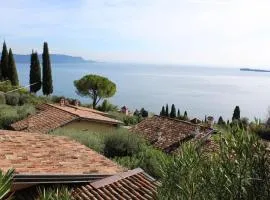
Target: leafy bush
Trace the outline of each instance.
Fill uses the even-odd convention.
[[[212,155],[205,156],[201,152],[197,150],[196,145],[187,143],[183,145],[179,156],[174,157],[170,162],[165,163],[162,167],[163,174],[161,179],[162,185],[158,191],[160,199],[173,199],[180,200],[190,199],[194,200],[207,199],[211,200],[218,199],[270,199],[270,168],[268,154],[265,147],[258,139],[255,134],[250,133],[238,130],[234,130],[229,134],[224,134],[220,136],[219,151]]]
[[[115,161],[121,165],[130,169],[138,168],[139,167],[143,169],[149,174],[154,177],[157,178],[161,178],[162,174],[161,167],[162,163],[164,163],[168,162],[171,158],[172,157],[168,155],[157,149],[153,148],[153,147],[143,143],[140,146],[139,151],[131,156],[119,157],[114,158]]]
[[[97,107],[97,110],[104,112],[115,111],[117,110],[117,106],[112,104],[107,100],[105,99],[102,103],[102,104]]]
[[[15,106],[19,104],[20,95],[17,93],[8,93],[5,95],[6,99],[6,104],[10,105]]]
[[[10,124],[11,124],[22,119],[26,117],[30,114],[32,114],[35,112],[35,108],[32,105],[16,106],[0,105],[0,129],[9,129]]]
[[[104,141],[104,154],[105,156],[113,158],[114,157],[132,156],[133,154],[137,153],[139,149],[139,145],[141,141],[141,139],[137,136],[128,132],[129,131],[120,131],[116,133],[108,135],[107,136]]]
[[[4,82],[0,82],[0,91],[4,92],[5,93],[12,90],[17,89],[17,87],[16,86],[12,86],[11,82],[9,81],[2,81]]]
[[[0,104],[6,104],[6,100],[5,95],[3,92],[0,92]]]
[[[255,133],[260,137],[263,139],[268,140],[270,140],[270,128],[262,127],[263,126],[256,128]]]

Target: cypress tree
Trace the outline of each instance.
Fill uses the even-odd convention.
[[[160,116],[165,116],[166,114],[164,106],[162,106],[162,109],[160,113]]]
[[[43,94],[45,95],[49,95],[53,93],[52,76],[51,69],[51,65],[49,51],[47,42],[44,42],[42,58],[43,72],[43,79],[42,84]]]
[[[232,120],[239,120],[240,118],[240,110],[239,106],[236,106],[234,110],[234,111],[233,115]]]
[[[1,77],[0,77],[3,81],[4,80],[8,79],[8,70],[9,72],[8,68],[9,70],[8,61],[8,52],[7,47],[5,42],[4,40],[3,46],[1,60],[1,66],[0,64],[1,71],[0,69],[1,73]]]
[[[225,125],[226,124],[221,115],[218,120],[218,123],[217,124],[221,126]]]
[[[184,120],[188,120],[187,110],[186,112],[185,110],[183,118]]]
[[[11,48],[9,49],[8,60],[8,67],[9,65],[8,74],[8,78],[11,82],[12,85],[15,86],[19,85],[18,75],[15,62]]]
[[[35,93],[39,91],[41,88],[41,73],[40,64],[37,51],[36,53],[32,52],[31,56],[30,73],[30,78],[29,82],[30,86],[30,91],[31,93]]]
[[[177,118],[180,119],[181,118],[180,111],[178,108],[177,114]]]
[[[169,108],[167,103],[166,106],[165,116],[169,117]]]
[[[174,103],[173,105],[172,103],[170,115],[171,118],[175,118],[176,116],[176,111]]]

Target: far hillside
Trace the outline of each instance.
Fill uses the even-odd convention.
[[[51,62],[54,63],[84,63],[95,62],[91,60],[85,60],[84,58],[80,57],[73,56],[60,54],[50,54]],[[14,58],[17,64],[18,63],[30,63],[30,55],[14,54]],[[42,56],[40,53],[39,56],[40,61],[42,60]]]

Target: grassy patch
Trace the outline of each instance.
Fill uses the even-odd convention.
[[[35,107],[31,105],[27,104],[26,104],[22,106],[11,106],[3,104],[0,104],[0,129],[8,129],[10,124],[11,124],[24,118],[31,114],[35,113]]]

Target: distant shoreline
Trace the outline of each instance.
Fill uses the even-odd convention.
[[[240,68],[240,71],[247,71],[260,72],[270,72],[270,70],[254,69],[248,68]]]

